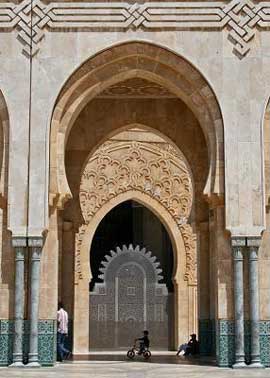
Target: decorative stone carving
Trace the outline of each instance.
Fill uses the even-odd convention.
[[[197,257],[196,240],[196,236],[192,231],[192,227],[188,224],[184,224],[180,226],[180,228],[185,245],[186,255],[186,265],[185,280],[187,280],[189,284],[190,285],[197,285]]]
[[[25,0],[17,4],[5,2],[0,8],[0,30],[12,30],[16,28],[19,32],[19,37],[24,45],[23,51],[28,57],[36,54],[39,48],[39,43],[44,36],[44,29],[52,31],[70,28],[77,30],[126,30],[131,28],[136,29],[140,27],[151,30],[159,29],[192,30],[222,30],[226,27],[230,29],[229,38],[235,46],[233,51],[241,58],[247,54],[250,49],[250,42],[255,34],[255,26],[266,29],[270,27],[270,5],[266,2],[260,2],[256,3],[250,0],[232,0],[228,2],[208,2],[204,1],[198,2],[147,2],[140,4],[136,3],[132,4],[124,2],[53,2],[46,4],[39,0]]]
[[[185,278],[190,285],[197,285],[197,268],[196,237],[192,232],[191,226],[186,223],[191,211],[193,192],[191,174],[182,154],[170,145],[165,143],[157,144],[143,142],[117,141],[106,141],[90,158],[84,168],[81,179],[79,197],[84,220],[87,225],[102,206],[113,198],[122,193],[135,190],[148,195],[159,202],[171,215],[182,233],[186,252],[186,265]],[[76,237],[76,275],[78,279],[83,278],[80,264],[80,248],[86,225],[83,225]]]
[[[137,77],[115,84],[101,92],[97,97],[102,98],[163,98],[177,98],[177,96],[171,92],[166,88],[158,83],[150,82],[144,79]]]
[[[75,284],[78,284],[79,280],[81,280],[83,277],[82,269],[81,264],[81,247],[83,239],[87,227],[84,223],[79,229],[79,232],[76,234],[75,239]]]
[[[131,190],[136,190],[144,193],[155,199],[167,209],[174,219],[178,226],[186,222],[191,210],[193,193],[191,178],[191,174],[183,156],[179,152],[176,156],[173,149],[169,148],[165,150],[149,143],[135,142],[109,142],[101,146],[92,156],[87,163],[84,169],[81,180],[79,197],[82,211],[85,222],[88,223],[96,212],[107,202],[121,193]]]

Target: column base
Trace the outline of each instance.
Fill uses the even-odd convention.
[[[232,365],[232,368],[235,369],[239,369],[246,368],[247,366],[247,364],[246,363],[241,361],[242,362],[237,362]]]
[[[40,368],[41,367],[40,363],[35,361],[36,362],[30,362],[26,365],[25,366],[25,367],[30,368]]]
[[[257,368],[255,369],[260,368],[264,368],[266,367],[259,362],[254,362],[248,365],[247,366],[247,367],[252,369],[253,367],[254,369]]]
[[[22,363],[24,362],[16,361],[18,362],[13,362],[12,364],[7,367],[11,368],[23,368],[26,366]]]

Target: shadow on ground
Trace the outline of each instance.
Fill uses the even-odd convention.
[[[199,357],[187,357],[171,355],[157,355],[153,354],[149,360],[145,360],[142,356],[136,356],[131,360],[126,357],[126,355],[122,354],[117,355],[117,354],[91,354],[87,355],[76,355],[76,357],[69,360],[70,362],[83,361],[123,361],[127,362],[129,361],[145,363],[150,364],[163,364],[161,363],[167,364],[184,365],[207,366],[216,366],[216,360],[212,357],[205,357],[207,356]]]

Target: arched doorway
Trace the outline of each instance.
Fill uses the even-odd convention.
[[[146,207],[135,201],[125,201],[114,208],[102,219],[95,233],[91,247],[90,260],[92,275],[92,279],[90,283],[90,350],[97,349],[112,349],[127,348],[140,333],[145,329],[149,330],[152,348],[169,350],[173,345],[174,316],[173,309],[173,251],[168,233],[158,218]]]
[[[50,203],[56,217],[58,209],[64,209],[60,216],[64,223],[63,242],[60,248],[62,259],[66,265],[69,258],[69,267],[64,267],[60,275],[61,297],[66,296],[74,322],[74,354],[86,353],[89,349],[89,286],[92,276],[89,253],[96,230],[103,218],[116,206],[126,201],[135,201],[150,209],[164,225],[172,242],[174,257],[173,279],[175,292],[174,301],[174,347],[188,338],[190,333],[198,329],[197,262],[197,248],[199,247],[200,270],[199,275],[199,312],[203,325],[217,317],[216,292],[210,284],[212,278],[216,281],[215,271],[210,269],[209,259],[211,254],[215,254],[217,237],[209,237],[210,226],[213,235],[218,233],[218,227],[223,227],[220,221],[224,215],[223,187],[223,138],[221,114],[212,89],[199,72],[187,61],[162,48],[143,42],[136,42],[115,47],[94,57],[72,76],[59,96],[52,123],[51,144],[51,156]],[[180,160],[175,166],[188,176],[187,181],[181,179],[167,167],[168,155]],[[70,283],[69,295],[63,283],[66,276],[72,272],[71,265],[74,270],[74,281]],[[218,207],[219,219],[212,217]],[[71,249],[68,240],[74,243]],[[180,307],[180,299],[185,306]],[[161,180],[161,173],[166,176]]]
[[[99,146],[86,160],[81,172],[81,177],[79,191],[79,203],[83,220],[76,237],[74,304],[74,343],[77,348],[91,348],[91,329],[89,340],[85,331],[89,329],[89,320],[86,316],[92,312],[89,301],[89,284],[93,276],[92,266],[89,257],[89,251],[93,252],[92,245],[96,231],[104,218],[115,207],[128,201],[134,201],[146,207],[153,212],[164,226],[170,236],[175,262],[171,277],[175,291],[173,308],[175,321],[174,336],[169,339],[176,344],[179,340],[186,339],[190,333],[195,331],[197,327],[197,274],[196,237],[189,222],[197,211],[192,211],[193,195],[193,178],[189,165],[181,151],[177,150],[165,140],[148,130],[142,136],[142,128],[134,127],[115,135]],[[85,334],[78,339],[78,333],[83,328]],[[74,208],[70,208],[69,214],[74,214]],[[181,306],[183,300],[187,306]],[[106,233],[107,242],[111,243]]]

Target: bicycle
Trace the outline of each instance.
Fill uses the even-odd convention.
[[[151,357],[151,353],[149,349],[148,348],[144,348],[142,351],[141,348],[137,343],[137,340],[135,340],[132,348],[128,350],[127,355],[128,358],[130,359],[134,359],[135,355],[142,355],[145,359],[149,359]]]

